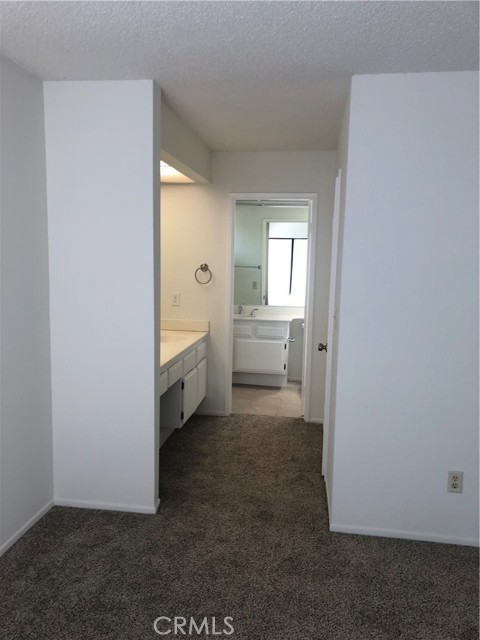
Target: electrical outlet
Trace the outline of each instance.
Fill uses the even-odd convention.
[[[448,471],[448,482],[447,491],[455,493],[462,493],[463,489],[463,471]]]
[[[180,292],[171,292],[171,306],[180,306]]]

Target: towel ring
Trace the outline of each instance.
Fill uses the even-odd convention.
[[[206,284],[210,282],[212,278],[212,274],[208,266],[208,264],[204,263],[202,264],[201,264],[199,268],[197,268],[194,275],[197,282],[202,285]],[[208,273],[208,279],[204,281],[199,280],[198,275],[199,270],[200,271],[204,273]]]

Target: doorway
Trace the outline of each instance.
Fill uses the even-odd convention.
[[[229,305],[229,325],[227,351],[229,358],[226,391],[227,414],[236,413],[310,418],[310,391],[313,307],[313,277],[315,265],[315,244],[317,217],[316,194],[251,194],[231,194],[231,269]]]

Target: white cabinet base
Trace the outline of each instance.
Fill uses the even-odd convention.
[[[286,341],[234,338],[234,361],[233,372],[247,372],[286,375],[287,363],[286,353],[287,349],[287,345]]]
[[[164,364],[165,371],[160,374],[160,447],[164,443],[174,430],[182,427],[195,411],[206,395],[207,379],[207,346],[205,339],[197,346],[186,352],[170,364]]]
[[[282,387],[287,380],[289,345],[289,332],[290,322],[282,320],[278,321],[271,319],[267,321],[246,318],[234,321],[233,360],[233,383],[278,387]]]
[[[232,375],[232,384],[240,384],[271,387],[276,387],[280,388],[286,385],[287,381],[287,377],[284,375],[250,373],[234,372]]]

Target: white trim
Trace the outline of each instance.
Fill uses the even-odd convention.
[[[45,505],[32,517],[15,533],[4,543],[0,547],[0,556],[2,555],[36,523],[54,506],[54,501],[52,500]]]
[[[233,370],[233,316],[234,294],[234,234],[235,222],[236,202],[237,198],[235,194],[230,194],[230,208],[231,212],[228,217],[227,240],[227,265],[229,265],[229,282],[227,282],[227,294],[225,297],[227,306],[226,313],[227,325],[225,349],[226,357],[225,384],[225,415],[228,416],[232,413],[232,392]],[[211,415],[223,415],[215,413]]]
[[[331,499],[330,492],[327,480],[327,476],[323,477],[325,489],[327,501],[327,515],[329,524],[329,528],[330,526],[331,516],[330,518],[331,510]]]
[[[422,541],[478,547],[479,543],[479,539],[450,536],[445,536],[432,533],[422,532],[416,532],[375,528],[359,527],[330,523],[330,531],[333,532],[381,537]]]
[[[326,477],[327,473],[329,449],[329,438],[331,427],[331,394],[332,370],[334,343],[336,344],[336,330],[337,314],[335,306],[336,294],[339,230],[340,206],[341,179],[342,173],[340,168],[335,181],[334,208],[332,227],[331,258],[328,312],[328,318],[327,341],[328,349],[326,363],[326,375],[324,409],[324,426],[322,460],[322,475]]]
[[[56,498],[54,502],[56,506],[80,508],[114,511],[125,512],[131,512],[145,514],[156,514],[161,499],[157,499],[153,508],[149,506],[108,503],[104,503],[92,501],[61,499]]]
[[[321,419],[315,418],[311,418],[308,420],[305,419],[305,421],[310,423],[322,425],[323,427],[323,420]]]
[[[228,326],[226,334],[226,353],[225,398],[226,416],[230,415],[232,410],[232,379],[233,357],[233,340],[234,266],[234,234],[236,201],[257,199],[266,200],[308,200],[309,214],[309,236],[308,277],[305,307],[305,322],[303,366],[302,398],[305,422],[323,422],[310,419],[310,400],[311,378],[313,335],[313,310],[316,241],[317,219],[317,205],[318,195],[314,193],[262,193],[250,192],[248,193],[230,193],[231,211],[228,225],[227,264],[230,264],[230,286],[226,299],[228,304],[226,315]]]
[[[308,196],[309,202],[308,239],[308,253],[307,284],[304,320],[305,327],[304,332],[303,361],[302,402],[302,407],[304,415],[304,420],[308,422],[312,421],[311,410],[311,402],[313,347],[313,329],[314,307],[315,281],[315,271],[317,240],[317,194],[311,194]]]

